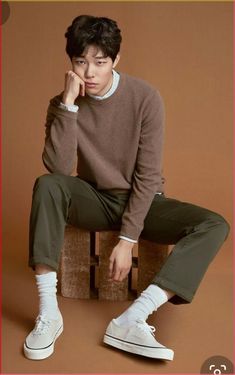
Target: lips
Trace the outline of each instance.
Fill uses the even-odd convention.
[[[94,87],[98,84],[94,83],[91,83],[87,82],[84,84],[88,87]]]

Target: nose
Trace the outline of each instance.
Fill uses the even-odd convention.
[[[91,65],[87,65],[87,67],[85,71],[85,78],[93,78],[95,76],[94,71],[94,67]]]

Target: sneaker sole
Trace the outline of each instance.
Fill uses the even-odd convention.
[[[41,360],[46,358],[53,354],[54,350],[54,345],[56,340],[60,335],[63,331],[63,324],[58,330],[55,336],[53,341],[48,347],[41,349],[34,349],[27,347],[26,343],[24,343],[24,353],[26,357],[27,358],[33,360]]]
[[[136,354],[152,358],[159,359],[169,360],[173,360],[174,354],[173,350],[165,348],[149,348],[134,344],[123,341],[114,337],[108,336],[109,335],[104,335],[104,337],[103,342],[109,345],[122,350],[125,351]]]

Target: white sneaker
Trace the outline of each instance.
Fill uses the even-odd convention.
[[[36,320],[36,324],[33,330],[29,334],[26,339],[24,345],[24,352],[25,356],[29,359],[35,360],[39,360],[44,359],[50,356],[54,351],[54,345],[56,340],[63,331],[63,319],[61,314],[59,311],[59,316],[57,320],[53,320],[49,319],[45,316],[39,315]]]
[[[169,360],[173,360],[174,354],[173,350],[169,349],[157,342],[154,336],[155,329],[153,326],[149,326],[145,321],[141,320],[137,320],[132,326],[128,327],[123,327],[117,324],[115,319],[113,319],[108,326],[103,340],[107,344],[125,351],[137,354],[148,357],[159,359]]]

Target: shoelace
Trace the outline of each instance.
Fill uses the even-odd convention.
[[[45,333],[48,329],[50,325],[50,321],[45,319],[43,316],[39,315],[36,320],[36,324],[34,330],[33,329],[33,334],[38,335]]]
[[[137,322],[138,323],[137,326],[138,328],[146,333],[151,333],[151,335],[155,336],[154,332],[156,331],[156,328],[153,326],[148,325],[144,320],[138,319]]]

